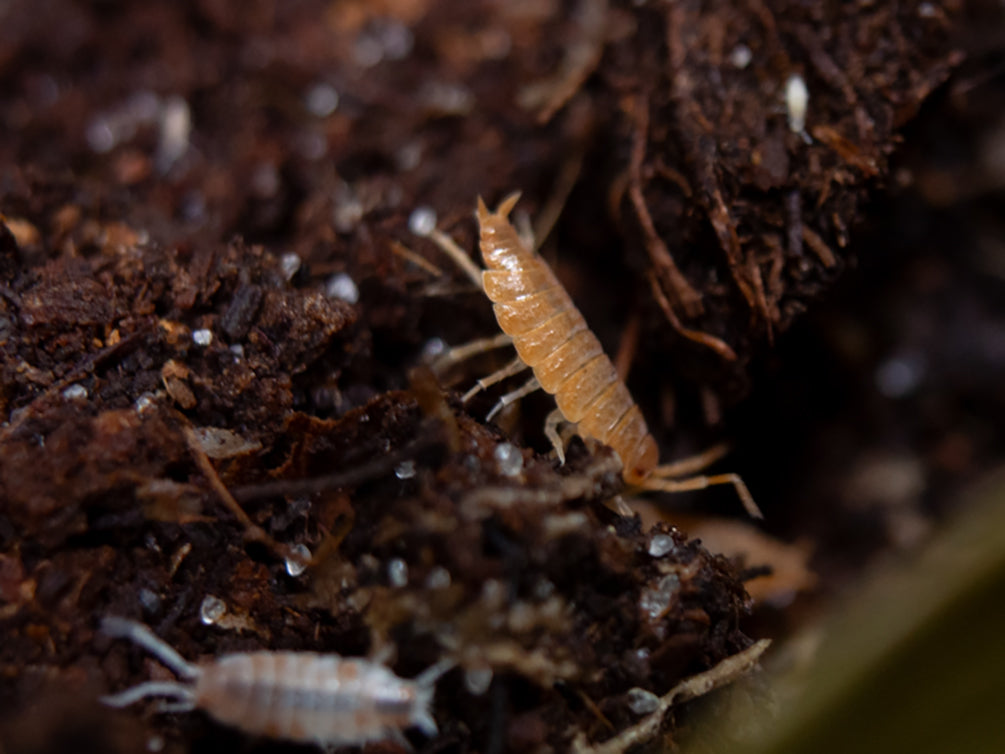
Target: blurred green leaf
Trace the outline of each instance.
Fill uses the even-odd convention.
[[[852,593],[819,628],[820,644],[808,668],[769,677],[777,701],[774,705],[751,703],[749,690],[735,692],[728,712],[720,708],[697,730],[729,730],[748,739],[746,743],[709,748],[708,735],[698,735],[688,751],[727,751],[733,754],[845,754],[852,752],[931,754],[951,752],[1001,754],[1005,748],[1005,474],[998,473],[960,507],[961,514],[916,557],[893,566]]]

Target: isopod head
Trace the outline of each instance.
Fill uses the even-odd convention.
[[[477,215],[480,232],[480,246],[486,267],[490,269],[519,269],[517,262],[533,256],[533,252],[525,247],[514,227],[508,222],[508,216],[520,197],[520,192],[515,192],[504,199],[493,213],[479,196],[477,206]]]

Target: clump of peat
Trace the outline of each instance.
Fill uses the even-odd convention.
[[[632,746],[674,730],[662,694],[752,645],[739,624],[749,601],[729,564],[675,530],[646,527],[607,508],[622,486],[611,452],[574,443],[563,469],[491,429],[420,369],[421,353],[496,332],[483,294],[457,282],[432,244],[409,230],[417,207],[466,248],[472,247],[474,197],[491,202],[521,188],[538,240],[606,348],[632,369],[632,389],[661,442],[669,425],[689,441],[747,389],[748,361],[822,294],[853,257],[849,240],[871,189],[886,178],[897,132],[960,59],[952,44],[963,13],[961,4],[637,3],[597,0],[550,3],[437,1],[70,3],[52,0],[43,15],[29,2],[0,7],[0,391],[0,704],[26,721],[3,738],[11,751],[139,751],[291,750],[281,743],[244,740],[200,717],[115,715],[91,702],[100,694],[158,674],[134,650],[95,636],[100,617],[111,613],[141,620],[188,658],[259,649],[330,651],[352,656],[388,652],[394,672],[408,679],[444,656],[458,663],[436,690],[437,738],[412,742],[430,752],[599,747],[625,730]],[[809,96],[804,113],[785,94],[798,79]]]
[[[57,678],[87,695],[135,680],[126,649],[95,637],[100,616],[118,614],[147,622],[188,656],[267,647],[355,654],[391,652],[394,671],[407,677],[446,657],[458,666],[441,681],[435,703],[441,742],[486,751],[604,739],[642,718],[641,695],[663,694],[681,680],[751,645],[738,624],[749,600],[728,563],[668,527],[651,530],[605,506],[621,489],[619,461],[609,449],[573,445],[565,468],[520,448],[464,411],[422,367],[414,372],[409,389],[381,393],[352,407],[350,395],[332,400],[329,419],[295,410],[299,394],[312,384],[314,399],[363,341],[354,308],[309,284],[301,288],[283,273],[283,263],[257,247],[234,243],[214,249],[162,249],[122,229],[115,246],[100,241],[76,262],[61,258],[18,275],[4,300],[11,328],[5,341],[8,405],[17,406],[0,438],[0,492],[4,499],[4,662],[15,668],[28,657],[36,670],[18,671],[3,692],[7,701],[30,699]],[[153,718],[153,729],[171,731],[171,719]],[[12,259],[26,253],[11,243]]]

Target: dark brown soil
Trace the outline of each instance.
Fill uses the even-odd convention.
[[[623,484],[611,450],[573,439],[566,466],[549,457],[540,427],[549,400],[536,396],[492,425],[482,421],[498,391],[462,405],[456,392],[503,363],[486,357],[436,376],[427,365],[438,348],[497,333],[489,305],[431,242],[408,229],[416,208],[432,208],[438,228],[473,250],[475,196],[493,203],[521,188],[519,210],[610,353],[632,369],[630,383],[669,459],[730,436],[737,451],[728,468],[743,473],[776,535],[813,542],[820,596],[835,590],[878,554],[914,543],[937,524],[954,491],[1002,455],[1003,371],[1000,230],[990,207],[1002,179],[959,134],[993,135],[1002,95],[995,41],[974,33],[991,11],[956,3],[467,2],[463,0],[0,3],[0,705],[9,715],[0,735],[3,752],[292,750],[296,747],[245,737],[200,715],[156,715],[150,707],[112,713],[96,697],[166,672],[96,629],[105,614],[139,619],[194,661],[230,651],[284,648],[369,656],[392,647],[391,668],[408,678],[445,656],[459,663],[436,688],[437,737],[407,734],[420,752],[562,751],[578,733],[598,742],[636,722],[627,691],[638,686],[658,693],[750,645],[755,633],[789,630],[812,598],[790,610],[753,606],[742,584],[765,564],[712,554],[683,531],[614,512]],[[804,128],[785,93],[796,76],[810,93]],[[694,502],[738,514],[732,492],[706,492]],[[868,475],[877,468],[901,473],[893,492]],[[299,574],[291,546],[312,552],[312,565]],[[656,535],[672,537],[666,555],[649,554]],[[226,612],[206,616],[215,597]]]

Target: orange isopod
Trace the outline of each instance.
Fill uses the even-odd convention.
[[[513,195],[504,200],[495,213],[490,213],[479,197],[478,204],[481,254],[487,269],[483,273],[483,289],[492,303],[500,330],[512,337],[514,346],[522,361],[529,366],[545,391],[554,395],[559,410],[566,421],[577,424],[581,436],[594,438],[615,450],[622,461],[624,479],[630,484],[641,486],[658,464],[658,448],[638,407],[594,334],[564,288],[544,260],[525,245],[507,218],[519,196]]]
[[[716,458],[711,455],[660,467],[658,447],[640,410],[598,340],[566,291],[545,261],[523,241],[508,217],[519,198],[518,192],[504,199],[495,212],[490,212],[480,197],[477,206],[481,253],[486,269],[481,272],[481,286],[492,304],[500,329],[511,338],[521,364],[531,368],[540,387],[555,397],[558,410],[565,421],[576,424],[579,435],[595,439],[613,448],[622,462],[624,479],[628,484],[645,489],[675,492],[699,489],[715,484],[733,484],[749,514],[760,518],[760,512],[739,475],[730,474],[671,479],[697,470]],[[467,270],[472,263],[457,246],[440,234],[432,239]],[[482,386],[498,381],[495,376],[478,382]],[[508,367],[496,376],[508,376],[516,371]],[[556,443],[560,457],[563,449]]]

